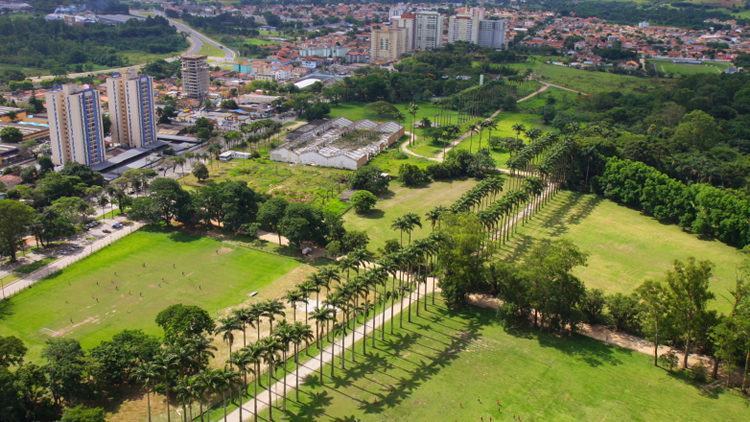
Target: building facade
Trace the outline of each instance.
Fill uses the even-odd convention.
[[[403,54],[407,51],[407,32],[405,28],[400,28],[393,26],[387,26],[389,27],[373,28],[371,34],[371,45],[370,60],[374,63],[386,63],[396,61]]]
[[[89,166],[93,166],[102,163],[105,159],[102,122],[99,95],[95,89],[86,86],[82,87],[72,84],[67,84],[60,88],[51,90],[46,93],[46,102],[49,124],[52,158],[54,165],[62,165],[68,162],[75,162]]]
[[[109,113],[112,124],[111,131],[112,142],[135,148],[141,148],[155,143],[157,138],[154,101],[153,84],[152,77],[145,75],[136,75],[131,73],[126,75],[114,74],[106,80]]]
[[[436,48],[442,46],[443,30],[444,23],[443,16],[436,11],[419,11],[415,13],[414,46],[415,50],[427,50]]]
[[[209,68],[206,55],[183,55],[181,58],[181,72],[183,88],[185,94],[188,98],[200,100],[201,101],[207,98],[209,86]]]
[[[479,31],[477,43],[479,45],[486,48],[499,49],[505,49],[505,40],[506,24],[504,20],[479,20]]]
[[[405,30],[406,42],[406,52],[414,51],[415,47],[414,42],[415,15],[411,13],[404,13],[399,16],[393,17],[390,19],[391,25]]]

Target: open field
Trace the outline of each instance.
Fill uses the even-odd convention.
[[[687,76],[704,73],[709,73],[720,74],[731,65],[730,63],[708,62],[701,64],[673,63],[671,60],[648,60],[648,66],[655,66],[658,71],[667,74],[671,74],[675,76]]]
[[[747,401],[734,392],[706,391],[652,365],[649,356],[607,345],[582,336],[562,337],[547,333],[505,328],[493,311],[473,308],[457,313],[446,310],[440,301],[425,312],[381,343],[378,337],[377,347],[366,357],[359,355],[356,363],[348,362],[343,372],[337,359],[336,375],[331,379],[329,367],[324,369],[324,386],[309,378],[296,402],[291,392],[287,412],[274,409],[274,417],[285,420],[438,420],[442,421],[545,420],[747,420],[750,416]]]
[[[527,62],[511,64],[509,66],[518,69],[530,69],[540,80],[553,83],[590,94],[599,92],[618,91],[647,91],[659,85],[663,86],[664,80],[653,78],[642,78],[605,72],[582,70],[564,66],[545,63],[546,58],[532,56]]]
[[[252,291],[259,291],[299,267],[301,263],[291,258],[243,246],[236,242],[222,241],[206,236],[195,236],[181,232],[142,229],[109,246],[29,289],[0,304],[0,335],[15,335],[23,339],[30,350],[28,359],[37,360],[45,341],[51,336],[68,336],[80,340],[84,347],[91,347],[124,329],[143,329],[146,333],[159,334],[161,329],[154,323],[155,316],[169,305],[179,303],[199,305],[213,314],[222,309],[244,302]]]
[[[379,200],[375,206],[375,209],[366,215],[360,215],[351,210],[344,215],[345,227],[350,230],[359,230],[367,232],[370,238],[370,249],[374,251],[383,246],[388,239],[399,239],[399,232],[392,230],[390,226],[394,219],[410,212],[416,213],[422,220],[422,228],[416,228],[412,234],[412,239],[417,239],[425,236],[431,232],[430,222],[425,217],[425,213],[437,205],[450,205],[466,191],[477,183],[472,179],[448,182],[432,182],[429,186],[422,188],[409,188],[401,186],[397,181],[392,182],[390,189],[392,193],[388,198]],[[404,242],[408,239],[405,233]]]
[[[518,108],[519,112],[528,113],[539,114],[547,103],[550,101],[556,104],[574,103],[581,95],[569,91],[553,87],[549,87],[543,92],[525,101],[518,103]]]
[[[277,195],[291,201],[312,203],[338,213],[344,212],[349,206],[339,200],[340,193],[348,188],[348,179],[351,171],[338,169],[290,164],[271,161],[264,151],[263,158],[244,160],[234,160],[227,162],[221,162],[217,160],[208,166],[210,176],[209,181],[233,180],[239,180],[247,182],[250,187],[258,192]],[[201,185],[193,175],[187,175],[180,179],[181,183],[189,187],[196,187]]]
[[[717,241],[702,240],[691,234],[684,232],[677,226],[663,224],[638,212],[593,195],[583,195],[562,191],[547,205],[503,249],[503,254],[512,261],[520,260],[539,239],[550,238],[568,238],[589,255],[588,266],[576,269],[574,273],[582,279],[588,287],[602,289],[610,293],[619,292],[626,293],[632,291],[646,279],[661,279],[676,259],[683,260],[689,257],[711,261],[715,264],[712,290],[715,294],[714,308],[725,312],[729,310],[730,290],[734,288],[736,269],[749,259],[737,250]]]

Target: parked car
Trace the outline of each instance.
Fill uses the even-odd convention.
[[[102,230],[102,232],[108,234],[113,233],[109,230],[107,229],[103,229],[105,230]]]
[[[112,225],[113,230],[114,229],[120,229],[125,226],[120,222],[117,222]]]

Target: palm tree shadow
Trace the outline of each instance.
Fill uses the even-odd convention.
[[[298,409],[294,412],[288,410],[284,412],[287,418],[292,421],[302,421],[317,420],[325,415],[325,410],[332,402],[332,398],[327,391],[309,393],[310,399],[300,403]]]

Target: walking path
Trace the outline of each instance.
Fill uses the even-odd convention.
[[[454,140],[442,151],[434,157],[428,157],[414,152],[408,148],[409,142],[403,142],[399,148],[405,153],[412,156],[438,162],[442,162],[444,160],[444,156],[456,146],[469,137],[474,135],[471,130],[468,130],[458,138]],[[544,85],[532,93],[518,100],[517,99],[517,104],[528,100],[544,92],[551,86],[575,92],[577,91],[545,82],[537,81]],[[502,110],[498,108],[487,120],[494,120]],[[416,140],[416,135],[410,132],[406,132],[412,141]]]
[[[384,323],[383,316],[385,316],[385,323],[401,313],[402,309],[407,309],[410,298],[406,297],[397,303],[368,320],[362,325],[349,332],[344,339],[344,349],[349,345],[363,339],[365,331],[370,335]],[[342,351],[340,339],[337,338],[332,344],[324,348],[319,354],[305,362],[300,364],[299,375],[299,380],[301,384],[308,376],[317,374],[321,366],[332,362],[334,358],[340,356]],[[242,419],[240,419],[240,408],[236,409],[229,414],[226,420],[232,422],[241,422],[241,420],[249,420],[253,418],[253,412],[256,400],[259,415],[268,408],[269,389],[267,388],[241,405],[242,411]],[[293,391],[297,381],[295,372],[291,372],[283,378],[279,380],[270,387],[272,402],[281,398],[286,383],[288,393]],[[411,293],[411,301],[414,302],[418,299],[424,297],[423,288]],[[426,291],[431,292],[433,287],[438,291],[437,286],[432,286],[437,281],[433,278],[428,278],[427,282]]]
[[[141,228],[144,223],[134,222],[101,238],[88,245],[83,246],[80,250],[72,254],[63,256],[47,265],[2,287],[0,294],[0,299],[4,299],[12,296],[40,281],[51,274],[61,270],[74,263],[86,257],[131,233]]]

